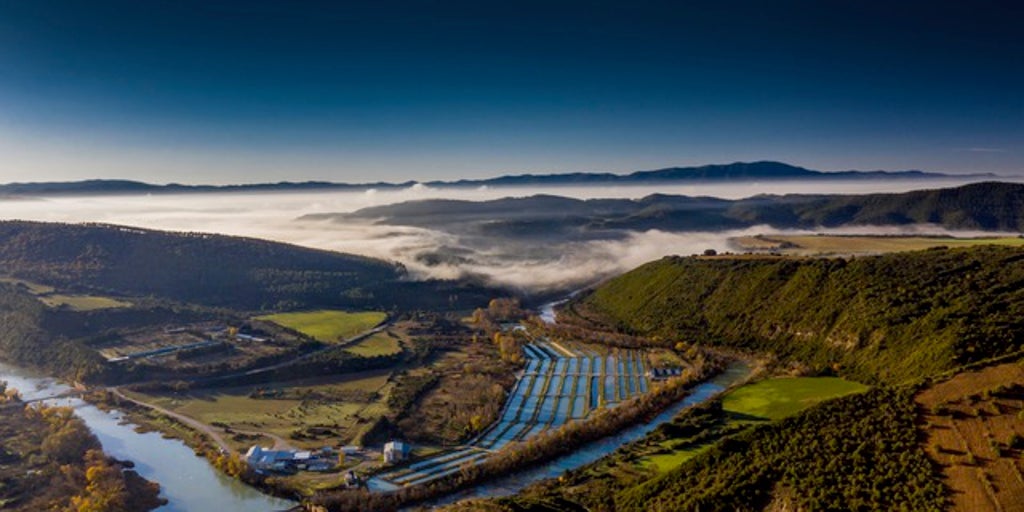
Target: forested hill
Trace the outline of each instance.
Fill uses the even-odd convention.
[[[645,265],[611,281],[570,304],[569,312],[634,333],[656,336],[665,343],[685,341],[769,351],[869,383],[897,383],[932,375],[967,363],[1018,350],[1024,346],[1024,251],[1008,247],[982,246],[965,249],[941,249],[852,259],[726,258],[669,257]]]
[[[0,266],[4,274],[71,290],[98,291],[120,295],[153,296],[206,305],[248,309],[287,309],[297,307],[430,307],[432,297],[443,307],[461,285],[453,283],[407,283],[405,269],[400,265],[364,257],[306,248],[255,239],[204,234],[173,233],[105,225],[75,225],[13,221],[0,223]],[[466,287],[465,299],[478,298],[483,304],[488,298],[471,287]],[[436,295],[420,288],[436,289]]]
[[[446,200],[425,200],[373,207],[350,213],[308,215],[312,219],[332,219],[344,222],[368,221],[399,225],[424,226],[461,233],[482,233],[492,236],[523,237],[542,232],[563,232],[586,238],[607,236],[611,230],[712,231],[764,225],[780,228],[812,228],[857,225],[896,226],[931,223],[950,229],[959,229],[1024,232],[1024,183],[982,182],[952,188],[885,194],[841,195],[765,195],[736,200],[657,194],[638,199],[595,199],[585,200],[543,195],[478,202]]]
[[[733,216],[770,224],[779,224],[781,228],[788,222],[801,226],[875,225],[935,224],[954,229],[980,229],[1024,232],[1024,183],[981,182],[953,188],[915,191],[903,193],[812,197],[791,196],[772,201],[738,203],[732,211]]]

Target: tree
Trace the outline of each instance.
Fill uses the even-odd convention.
[[[35,410],[49,425],[50,430],[41,443],[41,449],[44,454],[62,464],[66,464],[83,460],[83,456],[92,448],[98,446],[98,441],[88,428],[84,422],[74,417],[70,408],[62,407],[48,407],[42,406],[38,408],[27,407],[26,411]]]
[[[89,450],[85,455],[87,466],[85,476],[87,484],[83,494],[72,498],[71,502],[72,510],[79,512],[117,512],[126,511],[126,504],[128,496],[128,491],[123,474],[120,467],[112,463],[98,450]]]

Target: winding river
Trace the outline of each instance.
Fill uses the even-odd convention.
[[[192,450],[178,440],[165,439],[158,433],[137,433],[131,424],[124,423],[121,415],[118,411],[105,412],[77,398],[62,398],[54,401],[54,405],[71,406],[101,441],[104,451],[115,458],[134,462],[136,471],[145,478],[160,484],[162,497],[168,500],[168,504],[156,510],[163,512],[222,512],[239,510],[265,512],[288,509],[295,503],[265,495],[250,487],[217,471],[203,458],[196,456]],[[0,378],[19,390],[26,401],[54,396],[69,389],[51,378],[40,376],[26,370],[0,363]]]
[[[169,503],[157,510],[164,512],[276,511],[291,508],[296,503],[265,495],[256,490],[222,474],[180,441],[162,438],[158,433],[138,433],[117,411],[105,412],[77,398],[54,399],[54,404],[71,406],[97,436],[108,454],[116,458],[134,462],[136,471],[145,478],[160,484],[161,494]],[[663,411],[649,422],[635,425],[617,434],[586,445],[574,452],[538,466],[491,481],[443,498],[428,505],[443,505],[467,498],[497,497],[511,495],[540,480],[557,477],[564,472],[593,462],[626,444],[640,439],[661,424],[667,422],[684,409],[707,401],[728,387],[747,378],[751,370],[745,365],[737,363],[718,376],[696,386],[686,398]],[[16,367],[0,363],[0,378],[19,390],[25,400],[43,399],[61,394],[70,388],[53,379]],[[565,300],[542,306],[541,315],[546,322],[554,323],[554,307]]]

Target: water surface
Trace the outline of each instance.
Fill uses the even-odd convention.
[[[119,411],[105,412],[77,398],[62,398],[53,400],[53,404],[73,407],[76,413],[98,437],[106,453],[118,459],[134,461],[136,471],[145,478],[160,484],[162,497],[168,499],[168,504],[158,509],[161,512],[187,512],[272,511],[290,508],[295,503],[265,495],[235,479],[229,478],[212,467],[205,458],[199,457],[181,441],[165,439],[156,433],[137,433],[131,424],[122,423],[123,417]],[[0,363],[0,380],[6,380],[10,386],[18,389],[26,401],[60,395],[70,388],[50,378],[36,375],[28,371]]]

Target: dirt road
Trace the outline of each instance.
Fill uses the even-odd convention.
[[[228,453],[234,453],[229,444],[224,440],[219,430],[195,419],[153,404],[141,401],[130,397],[122,393],[120,389],[116,388],[108,388],[109,391],[119,398],[133,403],[140,406],[148,408],[175,419],[205,434],[222,450]]]

